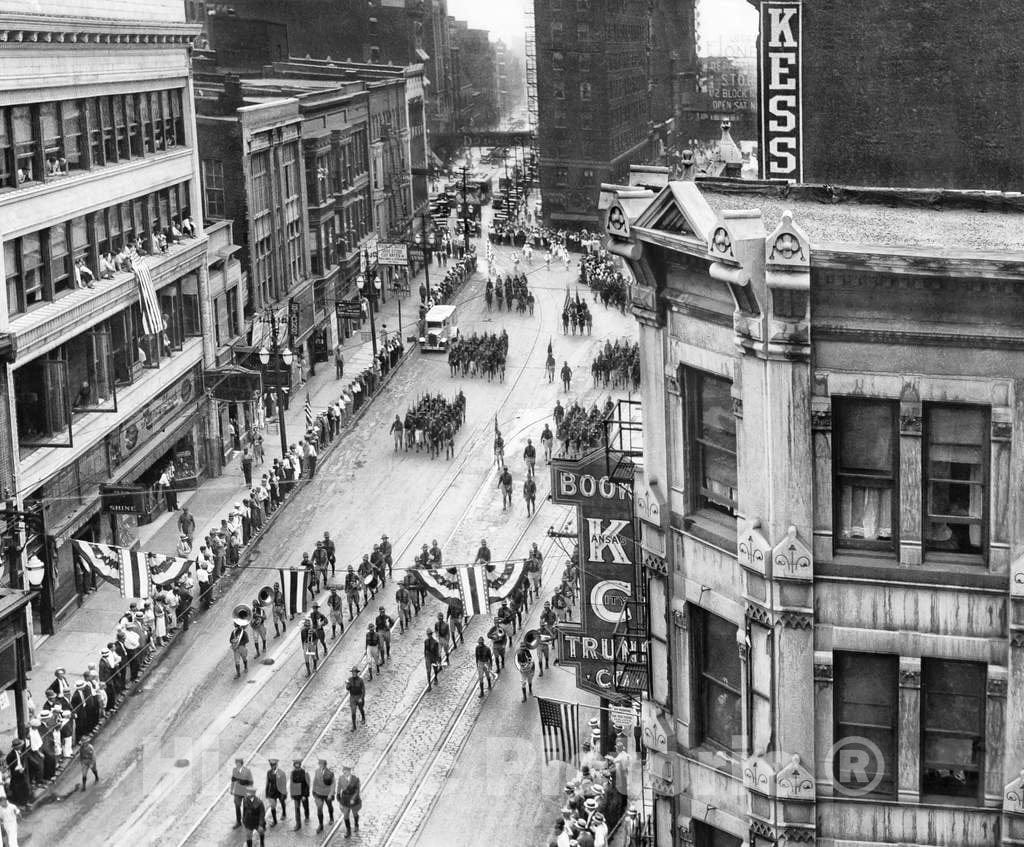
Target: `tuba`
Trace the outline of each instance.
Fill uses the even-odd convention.
[[[272,587],[268,586],[265,586],[258,592],[257,599],[260,605],[267,607],[272,606],[274,599],[274,592]]]
[[[239,604],[233,608],[233,623],[238,626],[245,627],[250,624],[252,617],[252,608],[247,604]]]
[[[532,654],[529,649],[524,646],[517,651],[515,658],[515,662],[517,669],[524,673],[529,671],[534,666]]]
[[[488,630],[487,638],[492,641],[500,641],[504,636],[504,629],[499,625],[496,624]]]
[[[522,646],[524,648],[530,650],[536,649],[541,640],[541,633],[536,629],[531,629],[524,633],[523,637]]]

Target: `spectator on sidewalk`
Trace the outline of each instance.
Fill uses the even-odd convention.
[[[260,429],[253,429],[251,439],[253,454],[253,459],[256,465],[261,466],[264,462],[265,458],[264,445],[264,438]]]
[[[174,469],[173,464],[168,464],[162,472],[159,478],[158,485],[165,498],[165,502],[167,511],[176,511],[178,507],[176,491],[174,487]]]
[[[8,847],[18,847],[19,843],[18,838],[18,819],[22,814],[20,808],[9,800],[6,795],[0,795],[0,828],[2,828]]]
[[[336,378],[339,379],[343,378],[344,374],[344,366],[343,345],[339,342],[336,346],[334,352],[336,371]]]
[[[196,578],[199,597],[200,608],[203,612],[209,609],[212,591],[212,586],[208,569],[206,563],[201,563],[197,566],[196,573]]]
[[[179,516],[177,523],[180,532],[188,538],[190,543],[192,542],[194,535],[196,523],[194,517],[189,511],[186,505]]]
[[[253,461],[252,456],[248,448],[244,448],[240,462],[242,471],[246,487],[252,487],[252,475]]]

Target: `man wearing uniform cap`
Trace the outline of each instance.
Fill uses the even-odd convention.
[[[310,786],[308,772],[303,768],[301,759],[294,759],[293,768],[290,774],[289,792],[293,802],[295,816],[296,820],[295,831],[301,830],[302,818],[302,811],[304,810],[307,822],[309,818],[309,802]]]
[[[318,760],[318,766],[314,773],[312,791],[318,819],[317,834],[324,830],[323,807],[326,802],[329,815],[329,820],[332,825],[334,821],[333,802],[335,789],[334,782],[334,773],[329,767],[326,759],[322,758]]]
[[[386,658],[390,658],[391,644],[391,631],[393,627],[394,621],[386,612],[384,606],[380,606],[378,610],[378,614],[375,619],[375,629],[379,638],[378,651],[378,660],[379,664],[383,664]]]
[[[242,824],[242,804],[245,797],[247,788],[253,787],[253,781],[251,771],[245,766],[243,757],[235,757],[235,765],[231,774],[230,792],[233,799],[236,817],[235,828],[240,828]]]
[[[266,775],[265,794],[272,820],[271,826],[276,826],[278,821],[277,812],[277,807],[280,803],[282,821],[287,819],[286,807],[287,793],[287,779],[284,773],[278,767],[279,760],[275,758],[268,759],[269,768]]]
[[[266,810],[263,801],[257,796],[255,786],[249,785],[246,790],[242,805],[242,822],[247,834],[246,847],[253,847],[253,836],[258,833],[261,847],[264,845],[264,836],[266,828]]]
[[[351,836],[352,830],[350,818],[354,820],[355,830],[359,831],[359,813],[361,809],[361,784],[359,778],[352,773],[352,764],[346,763],[342,765],[342,775],[338,783],[338,792],[337,796],[342,813],[346,828],[346,838]]]
[[[356,717],[357,709],[360,715],[362,724],[365,725],[366,721],[364,708],[365,694],[365,683],[360,675],[358,666],[351,667],[351,675],[345,686],[349,696],[349,700],[352,723],[351,731],[355,731],[356,727]]]

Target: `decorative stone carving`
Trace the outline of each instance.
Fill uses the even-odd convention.
[[[922,432],[922,417],[920,413],[914,414],[905,414],[901,412],[899,422],[900,434],[907,436],[921,436]]]
[[[779,622],[784,628],[795,629],[804,629],[809,630],[813,628],[813,617],[810,613],[791,611],[784,611],[779,617]]]
[[[732,397],[732,412],[735,417],[742,419],[743,415],[743,402],[741,398]]]
[[[811,428],[815,431],[831,431],[832,427],[832,415],[831,408],[826,409],[812,409],[811,414]]]
[[[667,755],[656,751],[649,751],[646,764],[650,784],[653,794],[661,796],[672,797],[681,793],[682,787],[676,779],[673,764],[673,759]]]
[[[753,838],[758,838],[770,840],[774,843],[776,840],[776,831],[774,827],[765,822],[757,820],[751,820],[750,825],[751,842],[753,843]]]
[[[813,555],[811,550],[798,536],[796,527],[791,525],[788,530],[786,536],[772,551],[772,576],[779,579],[810,580],[813,576]]]
[[[793,216],[791,210],[785,210],[777,227],[766,239],[765,250],[765,259],[767,264],[782,269],[805,271],[810,267],[810,242],[806,233],[793,222]]]
[[[1003,677],[994,677],[987,680],[987,695],[991,697],[1007,697],[1007,679]]]
[[[652,573],[658,574],[662,576],[667,576],[668,572],[667,560],[663,557],[644,550],[642,564],[644,568]]]
[[[1020,648],[1024,647],[1024,632],[1017,630],[1011,630],[1011,643],[1013,647]]]
[[[745,762],[743,770],[743,782],[746,789],[755,791],[766,796],[774,796],[776,788],[776,769],[773,762],[765,756],[753,756]]]
[[[815,682],[822,685],[832,685],[834,680],[834,669],[832,663],[821,663],[815,662],[813,671]]]
[[[772,619],[770,613],[764,608],[756,604],[748,603],[746,610],[746,616],[748,620],[762,625],[768,627],[772,627]]]
[[[806,844],[813,844],[815,841],[815,830],[810,827],[804,828],[788,826],[784,828],[778,847],[786,847],[786,845],[799,843]]]
[[[1024,598],[1024,554],[1013,561],[1010,566],[1010,593],[1011,597]]]
[[[737,560],[740,565],[763,576],[767,576],[769,572],[769,564],[772,554],[771,544],[762,532],[760,518],[755,518],[748,522],[744,522],[739,525],[737,536]]]
[[[1022,770],[1014,780],[1005,786],[1004,790],[1003,809],[1004,813],[1017,814],[1024,814],[1024,770]]]
[[[921,671],[917,669],[900,668],[899,673],[899,686],[905,688],[920,688],[921,684]]]
[[[669,752],[668,745],[669,730],[666,722],[663,718],[664,713],[662,708],[652,700],[644,700],[641,704],[641,716],[642,738],[645,746],[650,750],[666,754]]]
[[[1005,421],[993,419],[991,423],[991,439],[999,441],[1012,441],[1013,427],[1012,421]]]
[[[673,624],[676,628],[684,631],[688,629],[688,617],[685,611],[678,609],[672,609],[672,620]]]
[[[731,236],[726,228],[722,226],[718,226],[713,232],[709,241],[709,252],[715,257],[725,257],[731,259],[735,259],[734,255]]]
[[[813,774],[802,765],[799,755],[794,754],[787,765],[776,775],[777,796],[792,800],[813,801],[815,796],[815,782]]]

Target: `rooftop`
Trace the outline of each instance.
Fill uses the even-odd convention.
[[[1024,196],[1018,193],[871,188],[784,184],[750,181],[697,180],[702,195],[714,211],[760,209],[766,231],[771,232],[780,221],[783,211],[792,210],[794,222],[806,231],[813,244],[842,250],[844,246],[925,249],[933,255],[1024,252]]]

